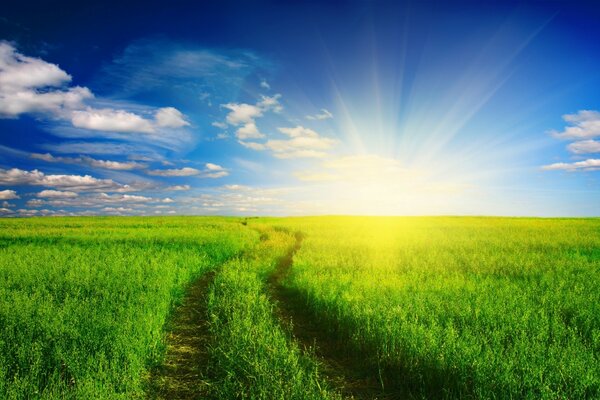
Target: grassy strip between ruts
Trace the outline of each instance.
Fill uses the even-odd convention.
[[[279,259],[292,249],[295,242],[293,235],[265,226],[261,233],[261,242],[255,250],[243,258],[229,261],[216,277],[208,297],[208,309],[213,343],[210,349],[211,359],[211,376],[214,380],[212,396],[223,399],[241,398],[256,399],[336,399],[341,397],[329,389],[319,376],[317,363],[310,357],[302,353],[289,334],[282,329],[274,315],[273,306],[266,294],[265,280],[273,271]]]

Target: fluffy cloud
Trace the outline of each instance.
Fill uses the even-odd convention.
[[[169,186],[165,188],[165,191],[187,191],[191,189],[190,185],[175,185],[173,186]]]
[[[288,202],[283,198],[289,193],[289,189],[285,188],[259,188],[240,185],[227,185],[220,187],[211,189],[209,192],[203,193],[199,196],[182,199],[180,202],[185,209],[192,213],[196,213],[205,214],[209,213],[222,214],[246,214],[267,213],[271,214],[275,213],[280,215],[286,213],[281,208],[287,208]]]
[[[77,193],[69,191],[44,190],[37,194],[37,197],[44,198],[68,198],[77,197],[78,195]]]
[[[99,131],[118,132],[125,133],[129,132],[133,133],[137,132],[142,133],[152,133],[156,131],[152,122],[136,114],[122,110],[108,109],[99,109],[87,108],[86,110],[76,111],[72,112],[71,122],[74,127]]]
[[[119,194],[110,195],[105,193],[100,193],[99,197],[101,200],[111,202],[133,202],[137,203],[142,202],[142,203],[146,202],[155,201],[152,198],[144,196],[137,195]]]
[[[21,185],[44,186],[64,189],[68,189],[74,191],[120,190],[127,189],[126,185],[121,185],[110,179],[100,179],[87,175],[83,176],[79,175],[47,175],[38,170],[27,171],[16,168],[10,169],[0,169],[0,185]]]
[[[46,203],[44,200],[38,199],[31,199],[26,202],[26,205],[29,207],[39,207],[45,204]]]
[[[334,146],[337,142],[336,140],[323,137],[313,130],[300,126],[294,127],[284,127],[278,128],[279,132],[289,137],[289,139],[282,140],[278,139],[270,139],[263,143],[244,140],[237,141],[243,146],[256,151],[271,150],[274,156],[278,158],[321,158],[327,155],[326,151]]]
[[[254,119],[263,115],[263,110],[259,106],[242,103],[243,104],[232,103],[228,103],[221,106],[230,110],[226,118],[227,123],[234,125],[246,124],[247,123],[254,122]]]
[[[227,103],[220,106],[231,111],[226,116],[226,123],[233,126],[242,126],[236,130],[236,136],[239,140],[254,139],[259,139],[265,137],[257,128],[255,120],[263,116],[265,112],[271,111],[277,113],[281,112],[283,108],[279,102],[281,95],[277,94],[273,96],[261,96],[261,100],[254,105],[243,103]],[[220,122],[214,122],[213,126],[224,128],[227,126]]]
[[[280,113],[283,109],[283,106],[278,102],[281,97],[280,93],[273,96],[261,96],[261,100],[256,104],[264,111],[272,111],[276,113]]]
[[[582,110],[575,114],[568,114],[563,116],[564,121],[572,125],[567,127],[561,132],[551,132],[556,137],[562,139],[587,139],[600,136],[600,112],[591,110]]]
[[[206,163],[203,170],[195,169],[197,168],[186,167],[178,169],[150,170],[148,173],[150,175],[166,177],[174,177],[197,176],[203,178],[218,178],[226,176],[229,174],[226,169],[216,164],[210,163]],[[185,189],[177,189],[180,190],[187,190]],[[179,188],[186,188],[184,186]]]
[[[326,156],[326,151],[335,145],[337,141],[333,139],[321,137],[318,133],[313,130],[299,126],[291,128],[277,128],[280,132],[290,137],[288,140],[269,140],[265,143],[265,147],[271,150],[277,158],[318,158]]]
[[[593,140],[585,140],[581,141],[574,142],[568,145],[567,148],[570,152],[577,154],[581,154],[600,153],[600,142]]]
[[[15,48],[8,42],[0,42],[0,118],[14,118],[24,113],[50,113],[58,116],[73,108],[81,107],[84,100],[94,97],[88,88],[74,87],[63,90],[62,87],[71,81],[71,76],[54,64],[46,62],[38,58],[28,57],[17,52]]]
[[[123,214],[132,213],[134,210],[132,208],[120,207],[105,207],[101,210],[104,212],[114,214],[119,214],[119,215]]]
[[[591,110],[582,110],[574,114],[568,114],[563,116],[564,120],[571,125],[566,127],[562,132],[551,131],[551,134],[555,137],[560,139],[577,140],[567,146],[567,150],[575,154],[583,154],[600,153],[600,142],[591,139],[600,136],[600,112]],[[600,169],[600,160],[596,159],[587,159],[587,160],[569,163],[561,162],[542,166],[542,170],[561,170],[573,172],[576,171],[592,171]]]
[[[323,108],[322,110],[321,108],[321,113],[318,113],[314,115],[307,115],[305,118],[309,120],[323,120],[333,118],[333,114],[327,110]]]
[[[228,170],[219,165],[211,163],[206,163],[205,168],[200,175],[200,177],[205,178],[212,178],[214,179],[224,177],[228,175],[230,175],[229,174]]]
[[[64,117],[71,109],[83,106],[83,101],[93,97],[90,91],[86,88],[75,87],[64,91],[55,91],[43,92],[27,89],[15,92],[0,89],[0,118],[14,118],[26,113],[48,113],[58,117]]]
[[[95,215],[118,212],[124,214],[129,214],[146,215],[152,213],[154,208],[170,208],[166,204],[175,203],[171,198],[154,198],[146,196],[123,194],[92,193],[79,196],[68,196],[54,195],[44,196],[44,200],[39,198],[30,200],[26,203],[27,207],[33,208],[48,207],[63,208],[57,211],[51,210],[29,210],[28,214],[36,214],[45,215],[51,213],[56,213],[68,215]],[[63,211],[68,208],[69,212]],[[135,204],[135,208],[131,207]],[[82,209],[86,211],[79,211]]]
[[[258,151],[265,150],[266,148],[265,144],[261,143],[252,142],[248,142],[240,140],[238,143],[247,148]]]
[[[160,108],[156,113],[155,116],[156,125],[160,127],[173,128],[178,128],[191,125],[185,118],[184,114],[175,108],[171,107]]]
[[[17,52],[13,46],[7,42],[0,42],[0,85],[4,88],[10,87],[15,88],[55,87],[71,81],[71,76],[62,70],[56,65],[48,63],[40,59],[25,56]]]
[[[52,154],[48,153],[43,154],[33,153],[29,156],[34,159],[37,159],[49,162],[57,162],[71,164],[76,164],[87,165],[93,167],[114,170],[130,170],[146,168],[146,164],[133,161],[122,162],[106,160],[98,160],[88,156],[72,157],[53,156]]]
[[[18,199],[20,198],[14,190],[3,190],[1,191],[0,192],[0,200],[7,200]]]
[[[241,140],[250,139],[258,139],[266,137],[263,133],[259,132],[254,122],[248,122],[236,131],[236,137]]]
[[[151,170],[147,172],[149,175],[167,177],[172,177],[193,176],[198,175],[202,172],[197,169],[189,167],[183,167],[185,168],[175,169]]]
[[[548,165],[542,167],[542,169],[547,170],[554,170],[577,171],[594,171],[600,169],[600,159],[588,159],[588,160],[571,163],[556,163]]]
[[[73,127],[95,131],[125,133],[154,133],[161,129],[181,128],[189,125],[182,113],[173,107],[160,108],[155,112],[154,119],[146,118],[130,111],[112,108],[96,108],[85,105],[85,101],[95,98],[91,91],[84,87],[67,87],[72,77],[58,66],[37,58],[28,57],[20,53],[8,42],[0,42],[0,118],[14,118],[26,113],[49,114],[54,120],[69,121]]]

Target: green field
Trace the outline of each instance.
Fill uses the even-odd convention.
[[[214,217],[105,217],[91,218],[0,219],[0,399],[194,399],[336,399],[473,398],[490,399],[600,399],[600,219],[563,219],[428,217],[411,218],[371,217],[238,218]]]

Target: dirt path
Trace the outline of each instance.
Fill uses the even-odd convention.
[[[294,256],[301,246],[303,238],[301,232],[295,234],[296,242],[290,250],[279,262],[274,272],[270,277],[268,281],[271,296],[276,306],[276,312],[283,325],[292,332],[293,336],[304,350],[316,356],[321,365],[321,369],[334,388],[339,390],[345,397],[352,399],[398,399],[400,394],[384,391],[378,374],[367,371],[361,363],[361,357],[357,357],[347,346],[346,342],[330,334],[316,322],[314,317],[307,308],[301,294],[283,285],[284,281],[291,271]]]
[[[207,273],[190,286],[182,303],[173,313],[173,318],[169,324],[169,331],[166,338],[167,346],[165,362],[152,373],[149,394],[149,399],[159,399],[182,400],[203,398],[207,396],[208,390],[208,383],[203,379],[208,360],[207,348],[209,339],[208,324],[206,317],[206,295],[210,284],[214,278],[216,272],[212,271]]]

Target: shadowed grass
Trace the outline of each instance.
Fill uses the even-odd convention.
[[[322,373],[328,380],[344,397],[352,399],[389,399],[396,398],[400,394],[392,388],[385,390],[387,386],[378,370],[365,369],[365,364],[363,359],[357,357],[348,346],[348,341],[330,334],[328,330],[318,324],[314,316],[306,306],[306,301],[298,291],[283,285],[284,280],[288,277],[293,267],[293,258],[295,254],[301,247],[304,236],[301,232],[295,232],[295,243],[285,255],[281,257],[274,271],[268,278],[269,292],[274,301],[276,314],[286,330],[290,331],[305,353],[315,356],[320,363]]]

